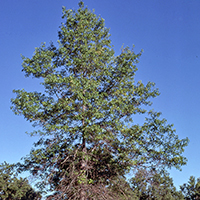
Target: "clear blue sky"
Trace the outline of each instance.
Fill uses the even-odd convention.
[[[167,119],[169,123],[173,123],[180,138],[189,137],[190,142],[184,154],[188,159],[187,165],[182,168],[182,172],[175,170],[170,171],[176,186],[188,181],[190,174],[200,178],[200,161],[199,157],[200,147],[200,58],[200,0],[128,0],[124,1],[120,0],[84,0],[85,4],[91,9],[95,8],[95,13],[102,16],[105,20],[106,27],[110,28],[111,38],[116,54],[118,54],[122,45],[131,47],[134,43],[136,53],[143,49],[145,49],[138,65],[139,70],[136,75],[137,79],[145,82],[150,81],[154,81],[162,94],[152,102],[154,109],[163,113],[163,117]],[[41,89],[37,80],[29,78],[25,78],[21,70],[21,59],[20,54],[29,57],[33,54],[34,48],[39,46],[43,42],[57,42],[57,32],[61,23],[62,7],[63,5],[69,8],[77,8],[78,0],[2,0],[0,3],[0,67],[1,71],[0,76],[0,92],[1,96],[0,108],[1,112],[0,117],[0,145],[1,149],[0,156],[0,162],[6,161],[10,163],[19,161],[21,157],[29,153],[32,146],[33,141],[37,140],[37,136],[32,138],[24,133],[32,130],[32,126],[21,117],[15,116],[10,109],[11,104],[10,100],[14,95],[11,90],[24,88],[29,91]]]

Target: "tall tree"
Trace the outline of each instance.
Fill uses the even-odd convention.
[[[144,85],[141,81],[135,83],[134,79],[137,69],[136,65],[142,52],[136,54],[133,50],[124,47],[119,55],[115,56],[111,43],[109,29],[105,28],[104,20],[97,16],[80,2],[78,11],[74,10],[63,8],[63,22],[58,33],[58,46],[51,43],[47,48],[45,44],[36,49],[32,58],[23,57],[22,67],[26,77],[32,76],[41,80],[44,87],[44,92],[28,92],[24,90],[13,90],[18,95],[12,101],[14,114],[22,115],[35,126],[40,127],[30,135],[38,134],[42,136],[30,153],[24,159],[21,169],[28,170],[34,175],[39,177],[38,187],[55,192],[48,198],[73,199],[100,199],[129,198],[131,194],[125,178],[126,174],[132,171],[135,173],[138,169],[145,168],[149,173],[154,169],[158,170],[174,167],[179,168],[186,163],[186,159],[181,155],[188,142],[187,139],[180,140],[173,129],[172,125],[168,125],[165,119],[160,119],[160,113],[150,110],[146,110],[145,106],[151,106],[150,98],[158,96],[159,92],[151,81]],[[144,114],[145,120],[141,126],[133,121],[133,117],[138,114]]]
[[[15,173],[14,169],[14,165],[9,165],[9,164],[5,162],[0,165],[0,200],[14,200],[12,199],[19,200],[37,200],[41,199],[41,195],[32,188],[28,182],[29,181],[25,178],[18,178],[17,173]]]

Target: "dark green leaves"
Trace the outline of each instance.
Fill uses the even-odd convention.
[[[200,197],[200,178],[195,179],[195,177],[194,176],[190,176],[188,183],[185,183],[181,186],[180,187],[181,190],[184,195],[186,200],[188,200],[199,199]]]
[[[5,199],[6,200],[13,199],[17,199],[21,200],[26,199],[26,200],[41,199],[41,197],[40,193],[34,191],[30,185],[29,184],[27,179],[19,178],[17,177],[17,173],[15,173],[14,169],[14,165],[10,165],[6,162],[0,165],[0,198],[1,200]]]

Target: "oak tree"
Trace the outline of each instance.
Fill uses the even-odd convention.
[[[38,187],[42,190],[48,190],[54,193],[48,198],[73,199],[99,199],[130,198],[131,192],[125,176],[131,172],[136,173],[139,169],[144,169],[150,174],[153,168],[157,171],[173,167],[179,168],[186,163],[186,158],[182,156],[185,147],[188,143],[187,139],[178,139],[172,124],[167,124],[166,120],[160,118],[161,113],[151,110],[151,98],[157,97],[159,93],[152,82],[145,83],[135,81],[135,76],[137,69],[137,64],[142,52],[136,53],[128,47],[122,49],[121,53],[116,56],[110,40],[109,29],[105,27],[104,19],[97,16],[80,2],[77,10],[63,8],[63,22],[58,33],[58,44],[42,45],[36,49],[32,58],[23,57],[23,71],[26,77],[38,78],[44,87],[44,92],[29,92],[22,89],[14,90],[17,96],[12,101],[14,114],[23,115],[26,120],[32,123],[34,127],[39,127],[30,135],[39,134],[41,137],[32,150],[21,165],[21,170],[29,170],[34,176],[38,177]],[[144,124],[135,123],[135,119],[138,114],[144,115]]]

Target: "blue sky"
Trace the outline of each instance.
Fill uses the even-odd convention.
[[[111,38],[116,54],[118,54],[122,45],[132,47],[133,43],[137,54],[142,48],[144,52],[138,65],[139,70],[135,78],[144,82],[151,81],[155,82],[160,91],[161,95],[153,100],[153,108],[163,113],[163,117],[167,119],[169,123],[173,123],[180,138],[188,137],[190,141],[189,145],[186,149],[184,154],[188,159],[187,165],[183,167],[181,172],[174,170],[170,171],[176,186],[187,182],[190,176],[200,177],[200,162],[199,158],[200,146],[200,105],[199,101],[200,95],[200,27],[200,0],[139,0],[103,0],[99,1],[91,0],[84,0],[85,4],[91,9],[95,8],[95,13],[105,19],[106,27],[110,28]],[[1,149],[0,158],[0,162],[6,161],[10,163],[19,161],[21,157],[29,153],[33,142],[39,138],[31,137],[24,132],[33,130],[33,127],[21,117],[15,116],[10,109],[11,104],[10,99],[16,96],[12,93],[12,89],[19,89],[23,88],[29,91],[40,90],[40,86],[37,80],[29,78],[25,78],[21,70],[21,54],[28,57],[32,56],[35,47],[39,47],[42,42],[48,43],[52,40],[55,44],[57,40],[57,33],[61,22],[62,6],[77,9],[78,0],[12,0],[0,1],[0,25],[1,29],[0,38],[0,67],[1,71],[0,76],[0,92],[1,96],[0,103],[0,108],[1,112],[0,117],[0,143]]]

